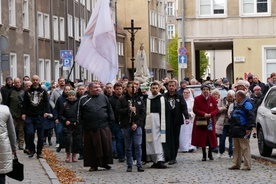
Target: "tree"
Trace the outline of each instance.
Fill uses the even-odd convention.
[[[206,70],[208,66],[209,62],[208,64],[208,59],[206,55],[207,54],[205,50],[200,50],[200,77],[204,76],[206,72]]]
[[[176,34],[170,41],[168,44],[167,50],[169,58],[168,56],[168,62],[173,69],[174,70],[173,74],[176,76],[178,76],[178,37]]]

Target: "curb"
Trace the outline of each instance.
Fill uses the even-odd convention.
[[[51,168],[48,164],[45,159],[41,158],[39,160],[42,166],[46,172],[52,184],[60,184],[60,183],[57,177]]]
[[[272,158],[268,157],[259,156],[258,154],[258,156],[256,155],[251,154],[251,157],[256,160],[256,159],[260,159],[271,162],[271,163],[276,164],[276,160]]]

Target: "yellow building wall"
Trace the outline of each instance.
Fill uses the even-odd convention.
[[[263,54],[264,56],[263,46],[276,46],[276,38],[260,38],[258,39],[234,39],[233,42],[233,57],[245,57],[245,62],[235,62],[235,59],[234,62],[234,78],[239,77],[244,77],[244,73],[249,73],[257,75],[261,81],[266,82],[266,78],[265,80],[262,75],[263,75],[264,70],[263,65],[264,61]]]
[[[148,67],[149,65],[149,50],[150,52],[149,43],[149,29],[148,24],[149,26],[148,17],[149,17],[148,12],[148,1],[144,0],[138,0],[132,1],[130,4],[130,0],[121,0],[117,1],[117,13],[118,23],[123,27],[131,27],[131,19],[135,20],[134,21],[134,26],[137,27],[141,27],[141,30],[138,30],[138,31],[135,35],[134,55],[135,61],[135,68],[136,66],[136,55],[137,51],[140,47],[140,42],[144,42],[144,47],[147,57]],[[127,68],[131,68],[131,43],[130,41],[131,35],[128,31],[126,34],[125,45],[125,52],[126,64]]]

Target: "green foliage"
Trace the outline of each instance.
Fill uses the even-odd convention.
[[[208,66],[208,59],[206,55],[206,51],[204,50],[200,50],[200,77],[204,76],[206,72],[206,70]]]
[[[176,34],[168,44],[167,50],[168,56],[169,56],[168,61],[170,65],[173,69],[174,70],[173,74],[176,76],[178,76],[178,37]]]

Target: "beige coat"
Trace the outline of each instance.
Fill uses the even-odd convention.
[[[0,105],[0,174],[5,174],[11,171],[12,171],[12,161],[13,159],[12,150],[16,150],[16,137],[15,130],[11,114],[8,107],[3,105]]]

